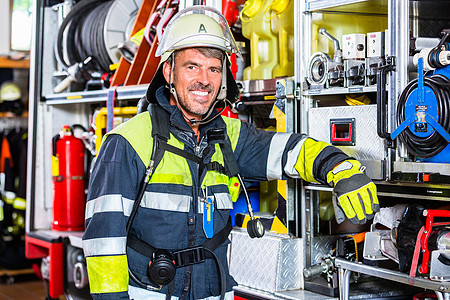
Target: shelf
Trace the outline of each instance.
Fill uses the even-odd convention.
[[[30,59],[28,58],[17,60],[9,59],[9,58],[4,56],[0,56],[0,68],[10,68],[25,69],[29,69],[30,65]]]
[[[410,287],[399,287],[391,282],[384,280],[372,281],[374,280],[366,282],[360,282],[352,284],[350,293],[351,299],[387,299],[391,298],[396,299],[400,296],[403,300],[406,296],[411,294]],[[241,285],[238,286],[234,287],[235,295],[242,297],[247,297],[251,299],[264,299],[268,300],[277,299],[302,300],[337,300],[340,298],[324,295],[314,291],[297,289],[299,290],[290,290],[271,293],[261,291]]]
[[[26,129],[28,126],[28,113],[25,114],[25,113],[21,116],[16,116],[11,113],[0,113],[0,130],[4,130],[15,129],[19,130],[20,129]]]
[[[443,293],[450,293],[450,282],[446,282],[434,281],[421,277],[415,277],[413,278],[406,274],[400,272],[377,267],[365,265],[361,263],[352,262],[345,259],[339,258],[335,258],[335,264],[337,268],[365,274],[372,276],[397,282],[417,287],[431,290],[435,291],[439,291]],[[342,287],[343,289],[348,288],[348,279],[347,282],[341,282]]]
[[[1,112],[0,114],[0,118],[9,119],[27,119],[28,117],[28,111],[24,112],[19,116],[14,114],[15,113],[9,112]]]
[[[391,183],[384,181],[373,181],[377,186],[377,195],[380,196],[401,198],[410,199],[417,199],[437,201],[450,201],[450,185],[446,185],[417,183],[405,183],[403,182]],[[326,192],[332,192],[333,188],[322,184],[306,183],[302,186],[305,190]]]
[[[89,103],[102,102],[107,100],[108,89],[102,89],[104,90],[72,92],[57,94],[52,94],[45,96],[45,100],[48,105],[55,105],[79,103]],[[241,85],[242,92],[241,96],[245,98],[258,97],[265,97],[267,100],[273,100],[276,92],[276,83],[278,79],[270,79],[268,80],[256,80],[240,81],[237,83]],[[138,99],[144,96],[147,90],[148,86],[147,84],[143,85],[129,86],[122,86],[117,88],[117,100],[125,100]]]
[[[350,87],[346,87],[348,88],[340,87],[336,87],[320,89],[306,90],[302,91],[303,95],[313,96],[314,95],[329,95],[344,94],[357,93],[361,93],[376,92],[377,88],[376,86],[354,86]]]
[[[242,297],[247,297],[251,299],[263,299],[272,300],[279,299],[302,300],[314,300],[337,299],[332,297],[326,297],[326,296],[309,291],[305,290],[294,290],[282,291],[273,293],[269,293],[244,286],[241,285],[234,287],[235,295]]]
[[[320,184],[308,183],[303,186],[305,190],[312,190],[319,191],[332,192],[334,188]]]
[[[102,102],[107,100],[108,88],[103,90],[87,91],[56,94],[47,95],[45,98],[48,105],[72,104],[75,103],[89,103]],[[138,99],[144,96],[147,90],[148,86],[147,84],[145,85],[129,86],[117,87],[117,100],[127,100]]]
[[[433,201],[450,201],[450,187],[441,186],[437,185],[428,185],[417,183],[413,185],[411,184],[402,184],[404,183],[390,184],[385,182],[377,185],[377,195],[380,196],[393,197],[397,198],[412,199],[426,200]]]
[[[251,97],[266,96],[270,95],[274,96],[276,92],[276,83],[278,79],[268,79],[266,80],[255,80],[237,81],[238,85],[241,85],[241,97]]]
[[[394,162],[394,172],[411,173],[415,174],[420,173],[430,173],[430,174],[434,173],[438,170],[440,175],[450,176],[450,164],[442,163],[415,162]]]
[[[381,14],[386,15],[388,12],[388,0],[332,0],[334,1],[326,0],[311,0],[307,2],[307,6],[306,10],[312,12],[316,11],[319,12],[347,13],[370,14]]]

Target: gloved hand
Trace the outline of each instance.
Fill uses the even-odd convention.
[[[364,224],[368,220],[372,219],[375,212],[379,212],[379,204],[376,192],[376,187],[369,177],[362,172],[360,162],[356,160],[350,159],[339,164],[330,171],[327,175],[327,182],[334,187],[333,191],[335,195],[333,198],[333,203],[335,211],[335,216],[338,224],[345,220],[345,216],[354,224]],[[338,200],[336,204],[336,196]]]

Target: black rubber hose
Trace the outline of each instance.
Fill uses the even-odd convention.
[[[107,71],[112,63],[107,50],[107,46],[105,45],[104,30],[106,18],[110,8],[113,2],[106,2],[100,4],[89,12],[89,13],[79,25],[77,29],[77,34],[79,37],[80,42],[76,46],[77,52],[79,52],[82,57],[92,56],[96,62],[99,70]]]
[[[449,144],[436,130],[430,135],[426,137],[420,137],[416,135],[407,127],[399,136],[400,141],[405,145],[407,149],[412,155],[423,158],[428,158],[436,155],[444,149]],[[434,75],[429,77],[424,77],[424,86],[430,87],[435,95],[437,100],[438,122],[447,132],[450,132],[450,79],[442,75]],[[398,125],[405,121],[405,107],[407,99],[414,90],[418,88],[418,78],[409,83],[400,96],[397,108],[397,121]]]
[[[63,21],[59,28],[59,29],[55,45],[55,56],[58,62],[66,69],[70,66],[64,59],[63,51],[63,47],[64,33],[67,26],[71,27],[72,29],[75,28],[77,23],[78,23],[79,19],[83,14],[79,13],[89,10],[99,2],[102,2],[106,0],[83,0],[76,4],[72,8]],[[67,32],[67,40],[72,40],[73,42],[73,37],[71,36],[71,32]],[[69,44],[67,50],[68,52],[72,49]]]
[[[420,138],[414,135],[409,129],[405,131],[405,136],[402,137],[402,139],[408,147],[409,151],[419,157],[430,157],[435,155],[441,151],[445,146],[440,135],[436,132],[427,137]],[[432,88],[438,100],[438,106],[440,101],[442,99],[442,95],[440,91],[435,89],[432,84],[426,84]],[[441,121],[443,117],[442,114],[442,110],[439,110],[439,114],[438,116]],[[415,83],[412,87],[418,87]]]
[[[81,42],[79,32],[79,26],[89,13],[91,11],[100,4],[106,2],[111,2],[111,0],[83,0],[74,5],[63,21],[59,29],[55,45],[55,56],[58,62],[66,69],[71,65],[80,62],[88,56],[81,57],[79,51],[79,45]],[[63,49],[66,49],[69,62],[66,62],[64,58]],[[64,33],[67,28],[66,40],[64,37]],[[66,43],[65,48],[63,45],[65,39]]]

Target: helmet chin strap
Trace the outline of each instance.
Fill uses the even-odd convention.
[[[205,117],[200,120],[196,120],[195,118],[188,118],[183,111],[179,102],[177,92],[176,94],[175,86],[173,82],[173,78],[175,61],[175,57],[172,52],[172,57],[170,78],[169,89],[171,94],[174,98],[176,102],[178,108],[182,114],[185,119],[193,126],[198,125],[205,124],[213,120],[219,116],[223,111],[226,107],[227,104],[231,105],[230,101],[226,99],[227,92],[226,83],[227,76],[226,61],[226,55],[224,58],[222,65],[222,76],[221,85],[217,97],[208,110]],[[224,105],[220,112],[214,116],[210,118],[210,117],[214,110],[216,106],[219,102],[223,102]]]

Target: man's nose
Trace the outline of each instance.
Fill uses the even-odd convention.
[[[208,85],[210,81],[209,78],[208,70],[206,69],[201,69],[201,71],[199,73],[198,81],[204,85],[204,86]]]

